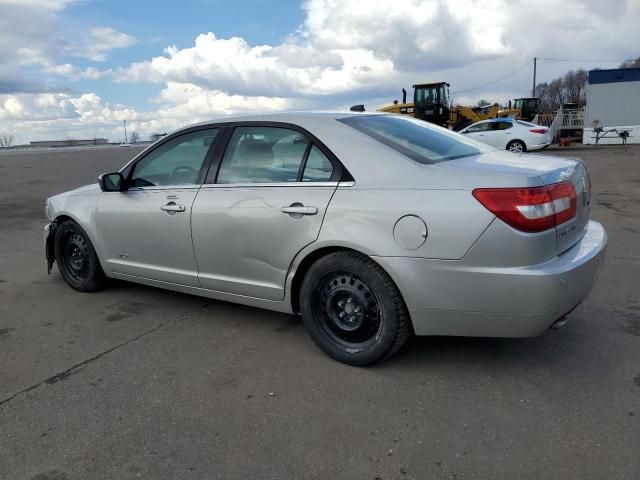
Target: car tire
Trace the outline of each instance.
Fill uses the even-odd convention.
[[[527,151],[526,146],[526,144],[520,140],[512,140],[507,144],[506,149],[507,150],[513,153],[522,153]]]
[[[303,322],[311,338],[326,354],[345,364],[360,366],[368,365],[389,357],[405,343],[411,331],[410,319],[400,292],[390,277],[378,264],[365,255],[350,251],[340,251],[322,257],[312,265],[304,277],[300,291],[300,304]]]
[[[54,245],[55,258],[61,275],[68,285],[79,291],[90,292],[103,288],[106,283],[107,279],[102,269],[94,248],[86,232],[75,221],[67,220],[59,225],[56,231]]]

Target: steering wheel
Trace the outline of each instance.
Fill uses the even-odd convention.
[[[194,183],[197,178],[199,171],[193,167],[187,166],[178,166],[173,170],[169,176],[169,184],[176,185],[187,183]],[[178,180],[184,180],[181,182]]]

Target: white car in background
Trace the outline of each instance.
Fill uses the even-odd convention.
[[[521,153],[526,151],[539,150],[548,147],[551,143],[551,137],[548,128],[525,121],[508,118],[499,118],[497,119],[485,120],[473,124],[460,131],[460,133],[472,138],[500,149],[505,149],[515,153]]]

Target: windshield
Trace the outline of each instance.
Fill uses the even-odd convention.
[[[466,138],[461,135],[422,121],[394,115],[370,115],[354,116],[356,115],[339,119],[337,120],[365,134],[417,162],[424,164],[431,164],[471,156],[490,151],[492,148]]]
[[[437,89],[433,87],[426,88],[422,87],[418,87],[415,91],[415,104],[421,106],[429,105],[433,105],[437,103]]]
[[[449,106],[449,91],[446,84],[439,85],[426,87],[415,87],[415,104],[419,106],[428,106],[440,104],[440,105]]]

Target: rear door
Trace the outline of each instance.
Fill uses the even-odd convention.
[[[489,123],[491,129],[486,134],[486,142],[495,147],[501,149],[506,149],[506,145],[514,138],[513,133],[515,129],[513,123],[508,120],[497,120]]]
[[[271,300],[283,300],[286,274],[293,259],[300,250],[317,239],[327,206],[337,186],[341,173],[340,165],[330,152],[295,127],[252,124],[233,128],[225,150],[218,152],[219,171],[213,166],[193,205],[192,220],[192,234],[201,287],[216,291]]]

